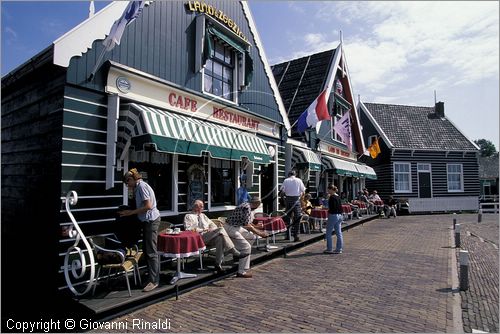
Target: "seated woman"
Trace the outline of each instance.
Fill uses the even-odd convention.
[[[302,211],[302,219],[306,219],[305,216],[309,222],[309,229],[313,228],[312,223],[309,219],[313,207],[311,201],[311,196],[308,192],[300,198],[300,202]]]
[[[301,204],[302,213],[306,215],[310,216],[312,208],[312,204],[310,200],[311,200],[311,195],[307,193],[302,196],[300,200]]]

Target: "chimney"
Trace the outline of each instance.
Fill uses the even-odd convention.
[[[439,101],[441,102],[435,102],[435,113],[438,117],[443,118],[445,117],[444,112],[444,102]]]

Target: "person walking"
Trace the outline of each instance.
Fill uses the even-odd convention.
[[[129,188],[133,190],[136,203],[136,209],[132,210],[124,210],[118,212],[121,217],[126,216],[137,215],[139,220],[143,223],[145,253],[147,258],[147,265],[150,282],[144,287],[143,291],[148,292],[153,290],[158,287],[160,278],[159,271],[160,268],[157,247],[158,232],[160,221],[160,213],[157,208],[157,204],[155,194],[153,190],[147,183],[142,180],[142,175],[134,168],[124,174],[123,181]]]
[[[289,229],[291,226],[291,231],[294,238],[294,242],[300,241],[300,238],[298,236],[300,221],[302,213],[300,198],[305,191],[305,187],[301,179],[296,177],[296,173],[293,170],[288,173],[288,177],[284,181],[279,191],[285,194],[286,213],[287,219],[289,223]]]
[[[341,228],[342,218],[342,207],[340,198],[337,193],[338,190],[336,186],[330,185],[328,188],[328,193],[330,194],[329,201],[329,213],[326,231],[326,235],[327,249],[322,253],[329,254],[341,254],[343,247],[343,237]],[[333,246],[332,233],[334,229],[337,238],[336,243],[336,248],[337,249],[333,250]]]

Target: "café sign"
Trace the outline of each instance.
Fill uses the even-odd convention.
[[[208,99],[196,94],[191,93],[173,86],[147,78],[136,73],[127,72],[113,66],[109,69],[106,92],[125,97],[130,100],[144,103],[161,108],[201,119],[205,121],[209,121],[237,128],[244,129],[251,132],[258,132],[276,138],[280,135],[275,123],[257,116],[220,103],[213,99]],[[123,82],[127,82],[128,90],[123,91]]]
[[[229,17],[221,10],[212,5],[210,5],[204,2],[196,1],[188,1],[186,4],[187,9],[192,12],[204,13],[216,19],[230,29],[234,33],[248,43],[248,40],[234,20]]]

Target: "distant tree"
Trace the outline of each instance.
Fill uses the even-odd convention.
[[[481,139],[473,141],[480,147],[480,150],[481,156],[486,157],[492,156],[495,152],[496,154],[496,148],[494,144],[490,141],[485,139]]]

